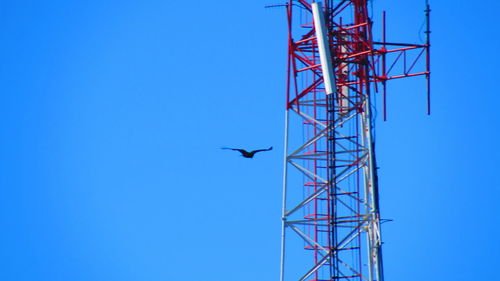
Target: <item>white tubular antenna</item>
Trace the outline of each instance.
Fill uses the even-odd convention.
[[[321,65],[326,93],[328,95],[336,93],[335,80],[335,74],[333,68],[328,38],[326,33],[326,29],[324,15],[321,5],[321,1],[312,3],[312,8],[315,30],[320,58]]]

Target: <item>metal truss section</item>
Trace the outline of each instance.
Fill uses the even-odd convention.
[[[372,41],[372,22],[368,14],[367,0],[312,2],[304,0],[297,0],[287,6],[289,44],[285,136],[285,152],[283,186],[281,281],[296,280],[324,281],[331,280],[352,280],[383,281],[383,274],[378,191],[373,134],[372,105],[375,93],[380,91],[383,95],[385,120],[385,88],[388,80],[406,77],[423,76],[430,80],[429,55],[430,43],[419,45],[385,42],[385,13],[383,17],[382,42]],[[290,234],[303,241],[302,247],[310,256],[291,271],[287,266],[287,249],[294,247],[287,239]],[[296,179],[304,179],[299,184]]]

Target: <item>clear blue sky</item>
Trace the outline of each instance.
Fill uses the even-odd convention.
[[[27,1],[0,1],[0,280],[19,281],[128,281],[190,280],[223,281],[278,280],[279,272],[281,187],[285,86],[286,22],[284,10],[262,8],[277,1]],[[499,127],[498,52],[500,44],[498,28],[498,1],[472,1],[432,1],[432,27],[433,115],[425,116],[424,84],[419,79],[396,82],[389,86],[389,121],[377,123],[377,147],[380,175],[382,217],[395,220],[383,225],[384,254],[386,280],[425,281],[495,280],[500,263],[498,213],[500,193],[498,150]],[[374,10],[388,9],[389,40],[417,42],[423,18],[423,1],[374,1]],[[251,160],[240,158],[234,152],[219,150],[220,146],[267,147],[272,145],[276,148]]]

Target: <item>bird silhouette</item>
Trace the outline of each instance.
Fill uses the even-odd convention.
[[[269,151],[273,149],[273,147],[271,147],[267,149],[261,149],[250,151],[250,152],[243,149],[234,148],[230,148],[224,147],[220,149],[222,149],[238,151],[242,154],[241,156],[245,158],[253,158],[256,153],[264,151]]]

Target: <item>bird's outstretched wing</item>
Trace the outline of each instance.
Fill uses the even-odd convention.
[[[267,149],[264,149],[254,150],[249,153],[256,154],[254,153],[265,151],[269,151],[273,149],[273,147],[271,147]]]
[[[248,154],[248,152],[246,150],[242,149],[234,148],[222,147],[221,149],[229,150],[238,151],[243,154],[246,155],[244,154]]]

